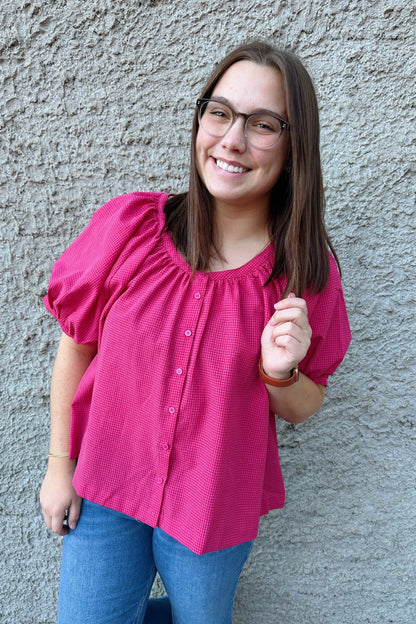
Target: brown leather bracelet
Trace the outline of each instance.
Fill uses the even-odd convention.
[[[262,358],[260,358],[259,363],[259,372],[261,379],[266,383],[264,384],[270,385],[276,387],[286,387],[291,385],[298,381],[299,377],[299,371],[298,367],[292,369],[291,374],[289,378],[285,380],[281,380],[273,378],[267,375],[264,371]]]

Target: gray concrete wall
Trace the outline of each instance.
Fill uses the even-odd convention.
[[[344,285],[354,339],[345,362],[332,379],[323,410],[305,424],[296,427],[278,423],[282,462],[288,492],[286,508],[262,519],[259,537],[241,582],[235,610],[236,624],[414,624],[416,620],[415,580],[415,436],[415,282],[415,4],[406,0],[293,0],[161,1],[2,0],[0,10],[0,53],[1,355],[0,518],[2,557],[0,576],[0,620],[6,624],[50,624],[55,622],[61,540],[46,532],[38,504],[38,491],[46,465],[48,446],[48,382],[59,330],[41,306],[53,261],[87,222],[93,211],[111,196],[135,190],[182,191],[186,183],[190,123],[195,99],[212,64],[237,42],[257,35],[298,52],[314,78],[321,107],[323,160],[327,200],[327,222],[344,269]]]

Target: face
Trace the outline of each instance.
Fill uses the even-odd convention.
[[[200,127],[196,139],[196,161],[198,172],[209,193],[213,196],[216,207],[223,206],[258,208],[268,211],[271,192],[283,169],[288,158],[289,140],[285,130],[272,148],[264,150],[251,146],[244,137],[244,120],[240,115],[224,137],[212,137]],[[223,97],[236,112],[248,114],[264,109],[272,112],[287,120],[286,104],[281,75],[275,68],[261,66],[246,60],[235,63],[224,73],[213,90],[212,97]]]

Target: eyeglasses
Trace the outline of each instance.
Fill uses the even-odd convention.
[[[198,117],[200,125],[209,135],[216,137],[223,137],[231,128],[238,117],[244,118],[244,135],[247,140],[253,147],[264,150],[272,148],[277,142],[284,130],[289,131],[289,124],[278,116],[267,113],[258,112],[250,114],[246,114],[234,111],[227,103],[213,99],[201,98],[197,100],[198,113]]]

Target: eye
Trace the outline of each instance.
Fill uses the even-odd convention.
[[[220,122],[224,121],[228,122],[232,118],[232,114],[230,109],[226,106],[215,102],[209,102],[205,110],[205,114],[207,114],[215,120],[215,121]]]
[[[209,111],[211,115],[221,118],[224,117],[226,118],[227,116],[226,111],[218,109],[217,110],[213,110]]]
[[[256,133],[263,134],[273,134],[281,132],[281,126],[279,121],[273,117],[266,115],[254,115],[249,118],[248,125],[249,129]]]
[[[270,132],[274,132],[275,130],[274,128],[265,122],[258,122],[257,125],[258,130],[261,131]]]

